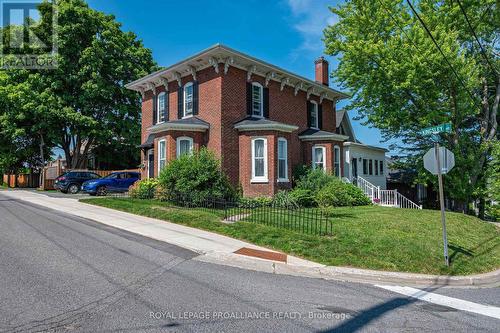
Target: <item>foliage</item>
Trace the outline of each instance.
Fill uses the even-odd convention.
[[[205,148],[201,148],[200,150],[191,154],[185,154],[174,160],[170,161],[168,165],[161,171],[159,178],[159,184],[171,195],[188,197],[195,201],[199,200],[201,201],[211,199],[233,199],[236,195],[236,191],[231,185],[227,177],[221,170],[220,162],[211,151]]]
[[[312,170],[310,166],[305,164],[299,164],[294,167],[292,173],[292,182],[294,186],[296,186],[298,181],[302,178]]]
[[[315,197],[312,191],[308,189],[296,188],[290,192],[291,199],[292,198],[299,206],[304,207],[312,207],[316,206],[316,202]]]
[[[291,191],[286,191],[282,190],[275,194],[272,200],[272,203],[274,207],[280,208],[291,209],[295,209],[300,207],[299,203],[296,200]]]
[[[418,170],[418,182],[436,182],[436,177],[432,177],[423,169],[422,156],[432,145],[431,139],[418,134],[422,128],[451,121],[453,129],[452,133],[441,135],[440,142],[455,153],[456,168],[447,175],[446,189],[450,198],[468,203],[475,199],[485,199],[486,176],[491,160],[492,143],[497,141],[497,117],[500,92],[498,45],[500,33],[500,13],[499,2],[495,0],[471,1],[462,1],[463,7],[481,44],[480,48],[467,22],[464,14],[456,1],[422,0],[412,2],[444,54],[445,58],[440,53],[430,37],[404,0],[379,0],[375,1],[351,0],[331,9],[338,18],[334,24],[326,28],[324,38],[327,53],[339,58],[339,65],[333,74],[342,87],[350,90],[353,96],[349,109],[356,109],[365,122],[381,129],[385,139],[396,139],[409,169]]]
[[[129,193],[130,197],[140,199],[150,199],[154,197],[156,192],[156,189],[158,185],[158,180],[154,178],[147,178],[149,179],[140,180],[134,183],[129,189]]]
[[[368,197],[366,197],[360,189],[351,184],[345,183],[339,180],[332,180],[318,192],[316,196],[316,201],[320,207],[332,207],[353,206],[357,206],[370,205],[371,203]]]
[[[316,193],[324,186],[337,178],[319,169],[314,169],[316,170],[308,169],[302,177],[297,180],[296,188],[302,189],[304,190],[308,190],[313,193]]]
[[[13,69],[0,71],[0,79],[8,85],[0,84],[5,91],[0,93],[0,104],[9,104],[7,111],[0,107],[0,121],[2,125],[0,141],[7,140],[9,152],[7,164],[15,164],[17,160],[25,160],[29,158],[17,153],[16,147],[28,147],[27,156],[38,156],[34,153],[42,135],[49,151],[56,146],[64,151],[69,168],[80,168],[84,167],[92,148],[108,145],[115,142],[124,142],[130,145],[136,145],[140,139],[140,99],[138,94],[125,88],[123,84],[136,80],[157,68],[152,59],[151,51],[143,46],[134,33],[123,31],[121,26],[114,17],[92,9],[82,0],[61,0],[56,2],[45,1],[40,6],[40,23],[33,27],[35,34],[43,39],[53,35],[51,20],[53,6],[57,6],[58,17],[56,27],[58,51],[56,57],[58,65],[54,70],[35,70]],[[2,31],[4,38],[9,38],[9,31],[14,27],[8,27]],[[119,152],[113,157],[116,161],[123,158]],[[7,132],[6,138],[2,139],[3,132]],[[13,136],[17,141],[10,140]]]
[[[271,205],[273,201],[273,199],[269,197],[263,196],[259,197],[251,198],[244,197],[240,197],[238,200],[241,207],[245,207],[249,208],[256,207],[262,207]]]

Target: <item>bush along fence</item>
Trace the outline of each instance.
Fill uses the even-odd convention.
[[[248,222],[261,224],[307,234],[322,236],[329,236],[333,235],[333,223],[329,217],[329,212],[319,208],[285,207],[274,203],[270,200],[248,200],[200,199],[184,195],[162,195],[159,200],[172,206],[172,208],[187,209],[196,209],[215,214],[221,218],[222,222],[230,224],[238,222]],[[142,192],[140,196],[134,196],[135,198],[144,199],[151,199],[155,198],[155,190],[151,189],[148,193]],[[122,198],[130,197],[128,193],[122,193],[120,194],[108,194],[109,197]]]

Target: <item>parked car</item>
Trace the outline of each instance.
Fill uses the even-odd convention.
[[[95,195],[104,196],[108,193],[122,193],[127,192],[130,186],[140,179],[140,172],[115,172],[103,178],[88,181],[83,183],[82,190],[87,193],[94,196]]]
[[[76,194],[80,191],[83,183],[90,180],[95,180],[100,178],[100,176],[94,172],[82,171],[72,171],[64,174],[55,179],[54,188],[57,190],[59,190],[64,193]]]

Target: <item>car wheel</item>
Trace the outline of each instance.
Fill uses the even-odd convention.
[[[71,194],[76,194],[80,191],[80,187],[76,184],[70,184],[68,188],[68,192]]]
[[[100,196],[106,196],[107,194],[107,188],[104,186],[99,186],[101,187],[97,188],[97,195]]]

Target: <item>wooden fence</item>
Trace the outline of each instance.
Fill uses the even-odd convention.
[[[16,174],[18,175],[10,174],[3,174],[3,183],[12,188],[35,188],[39,186],[40,179],[38,174]]]

